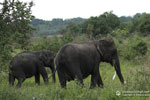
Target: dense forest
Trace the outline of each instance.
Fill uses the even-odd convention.
[[[150,90],[150,13],[138,13],[133,16],[123,16],[119,17],[111,11],[105,12],[102,14],[85,19],[81,18],[75,18],[63,20],[64,19],[54,19],[50,21],[46,21],[41,19],[34,18],[36,17],[32,15],[31,9],[33,5],[33,2],[26,3],[18,0],[4,0],[4,2],[0,2],[1,7],[0,12],[0,80],[0,100],[150,100],[149,88]],[[40,85],[36,84],[34,77],[29,78],[23,83],[21,88],[10,87],[9,82],[9,73],[11,72],[10,63],[14,56],[21,52],[28,51],[35,51],[50,50],[53,54],[55,58],[60,48],[68,43],[82,43],[92,41],[98,41],[108,37],[114,40],[115,46],[117,48],[121,69],[124,79],[127,82],[124,84],[120,84],[118,77],[112,79],[113,76],[115,76],[114,71],[114,67],[107,63],[101,62],[99,65],[99,70],[102,77],[103,83],[105,84],[103,88],[96,87],[93,89],[89,89],[91,77],[84,78],[84,85],[82,88],[79,84],[77,80],[69,82],[67,82],[67,89],[61,89],[56,70],[56,83],[52,82],[51,77],[49,80],[49,84],[45,86],[42,79]],[[53,75],[50,69],[46,68],[48,75]],[[16,85],[17,82],[13,83]]]

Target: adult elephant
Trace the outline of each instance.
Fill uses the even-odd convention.
[[[45,69],[45,67],[51,67],[49,68],[53,71],[51,72],[54,73],[55,70],[54,65],[54,60],[53,56],[51,52],[47,50],[48,51],[44,50],[46,51],[27,51],[17,54],[12,60],[9,67],[10,71],[9,76],[9,83],[12,87],[14,84],[15,79],[19,80],[18,81],[17,87],[21,87],[22,82],[27,78],[34,76],[35,76],[35,82],[39,84],[40,84],[40,73],[42,76],[45,84],[48,84],[48,77],[47,73]],[[55,74],[53,74],[53,81],[55,82]]]
[[[103,83],[101,78],[99,70],[99,66],[100,62],[107,62],[114,66],[117,74],[122,84],[124,84],[124,80],[121,72],[119,59],[118,57],[117,50],[115,46],[115,44],[112,38],[105,38],[105,39],[88,42],[79,44],[75,43],[70,43],[65,45],[61,48],[57,54],[56,59],[56,68],[58,72],[59,81],[61,85],[62,89],[66,87],[66,81],[74,80],[75,78],[83,85],[84,85],[83,80],[85,78],[89,75],[91,75],[91,83],[90,88],[94,88],[96,85],[96,83],[99,87],[103,87]]]

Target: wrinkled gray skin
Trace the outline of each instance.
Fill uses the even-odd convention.
[[[26,78],[31,78],[29,77],[35,76],[35,82],[39,84],[40,84],[40,73],[42,76],[45,84],[48,84],[48,77],[47,73],[45,69],[45,67],[50,67],[51,71],[52,69],[52,74],[55,70],[54,65],[54,59],[52,53],[49,51],[38,51],[36,52],[26,51],[21,53],[20,53],[15,56],[12,60],[10,64],[10,68],[8,69],[10,69],[9,78],[9,83],[12,87],[14,84],[15,79],[19,80],[18,81],[18,83],[16,87],[21,87],[21,85]],[[53,80],[55,83],[55,74],[53,74]]]
[[[113,38],[104,38],[106,39],[88,42],[80,44],[72,43],[64,45],[59,51],[56,57],[56,68],[58,72],[59,81],[62,88],[66,88],[66,82],[72,80],[76,79],[75,78],[79,81],[82,86],[84,85],[83,80],[85,78],[89,75],[91,75],[91,83],[90,88],[94,88],[97,84],[99,87],[103,87],[103,83],[101,78],[99,70],[99,66],[100,62],[106,62],[110,63],[114,67],[119,78],[122,84],[124,84],[124,80],[122,75],[121,73],[120,64],[116,48],[113,40],[111,39]]]

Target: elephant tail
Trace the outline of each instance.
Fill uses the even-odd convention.
[[[47,78],[51,78],[56,72],[59,67],[62,63],[63,61],[63,57],[62,59],[63,53],[62,55],[61,51],[57,51],[59,52],[56,54],[55,60],[54,64],[55,62],[56,67],[55,71]]]
[[[56,68],[55,71],[47,78],[50,79],[56,72],[58,68],[58,63],[57,62],[54,62],[54,65],[56,65]],[[56,57],[57,58],[57,57]],[[56,63],[56,64],[55,64]]]

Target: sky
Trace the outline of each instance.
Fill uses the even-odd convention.
[[[32,11],[33,15],[37,18],[47,20],[51,20],[54,18],[61,18],[66,19],[73,18],[77,17],[88,18],[92,16],[98,16],[101,14],[102,14],[107,11],[111,11],[119,17],[122,16],[132,16],[136,14],[137,13],[144,13],[142,12],[150,13],[150,0],[31,0],[34,2],[34,7],[33,5]],[[32,1],[30,0],[19,0],[22,1],[27,2]],[[0,1],[4,1],[2,0],[0,0]]]

